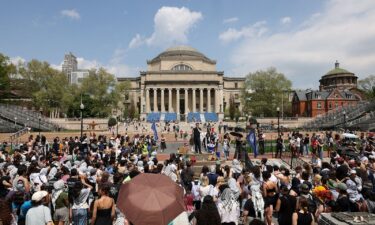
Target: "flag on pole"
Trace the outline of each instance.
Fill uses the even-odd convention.
[[[154,136],[154,140],[157,141],[158,140],[158,136],[155,122],[153,122],[151,128],[153,130]]]
[[[247,137],[247,140],[249,145],[252,149],[254,153],[254,158],[256,158],[258,154],[258,152],[256,140],[255,130],[254,129],[250,129],[250,131]]]

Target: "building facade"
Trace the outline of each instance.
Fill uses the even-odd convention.
[[[131,78],[118,78],[118,81],[129,81],[131,85],[131,89],[125,99],[126,103],[130,104],[134,104],[140,113],[141,119],[150,120],[184,120],[207,121],[222,120],[224,117],[225,108],[229,107],[229,100],[232,96],[235,100],[236,107],[241,111],[242,107],[240,99],[241,91],[244,85],[245,78],[224,77],[224,72],[216,70],[216,61],[209,58],[195,49],[187,46],[177,46],[166,50],[151,60],[147,60],[147,71],[141,71],[139,77]]]
[[[76,56],[75,56],[70,52],[67,54],[65,54],[64,59],[64,61],[62,65],[62,72],[66,74],[69,82],[71,83],[69,84],[80,84],[83,78],[87,77],[89,75],[89,71],[87,70],[78,69],[78,62]]]
[[[323,75],[320,81],[319,91],[312,90],[296,91],[293,93],[292,106],[292,112],[295,117],[315,117],[326,113],[332,110],[335,110],[341,107],[350,105],[355,106],[360,101],[362,101],[363,97],[362,93],[357,88],[357,76],[353,73],[339,67],[339,64],[336,60],[335,68]]]

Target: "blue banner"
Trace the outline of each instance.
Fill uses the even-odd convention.
[[[247,140],[249,145],[252,149],[254,153],[254,158],[256,158],[258,154],[257,144],[256,141],[256,137],[255,130],[253,129],[251,129],[247,137]]]
[[[151,128],[153,130],[154,136],[154,140],[157,141],[158,140],[158,136],[155,122],[153,122]]]

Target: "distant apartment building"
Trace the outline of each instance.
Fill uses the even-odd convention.
[[[70,52],[67,54],[65,54],[64,59],[64,61],[62,67],[62,72],[66,74],[71,85],[72,84],[80,84],[83,78],[87,77],[89,75],[89,71],[87,70],[78,69],[78,62],[76,56],[75,56]]]

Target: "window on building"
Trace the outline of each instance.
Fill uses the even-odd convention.
[[[335,108],[338,108],[338,104],[339,103],[335,102]]]
[[[329,105],[329,109],[332,109],[332,103],[330,101]]]
[[[191,71],[192,69],[191,67],[184,64],[180,64],[175,66],[172,68],[172,70],[177,71]]]
[[[235,88],[238,88],[238,83],[236,81],[235,86]]]
[[[322,108],[321,102],[317,102],[317,108],[320,109]]]

